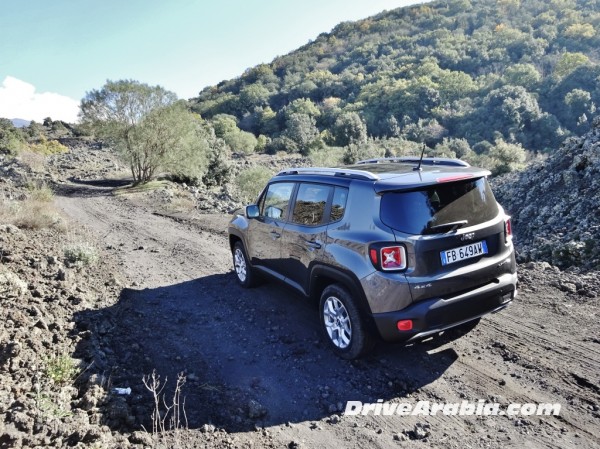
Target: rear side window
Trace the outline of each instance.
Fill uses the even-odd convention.
[[[348,194],[348,189],[343,187],[335,187],[332,203],[330,215],[330,222],[338,221],[342,219],[345,211]]]
[[[294,183],[272,183],[268,188],[265,194],[261,200],[260,209],[261,216],[278,220],[285,220],[290,200],[294,187]]]
[[[332,187],[324,185],[306,183],[302,183],[299,187],[295,203],[292,220],[295,223],[303,225],[317,225],[322,223],[327,203]]]
[[[399,231],[411,234],[427,234],[448,232],[454,227],[463,227],[477,225],[495,218],[499,212],[498,205],[485,178],[473,180],[439,184],[414,191],[384,193],[381,202],[380,216],[383,223]]]

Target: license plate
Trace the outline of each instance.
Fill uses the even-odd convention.
[[[488,253],[486,241],[481,241],[460,247],[447,250],[440,252],[441,260],[443,266],[458,262],[467,259],[480,256]]]

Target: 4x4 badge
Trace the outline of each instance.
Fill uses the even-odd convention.
[[[461,241],[473,240],[475,236],[475,233],[466,233],[468,234],[463,234],[461,237]]]

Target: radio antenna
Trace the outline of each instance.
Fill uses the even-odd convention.
[[[414,171],[421,171],[421,165],[423,160],[424,154],[426,147],[426,146],[423,142],[422,149],[422,150],[418,165],[418,166],[413,168]]]

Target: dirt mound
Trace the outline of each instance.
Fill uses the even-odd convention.
[[[543,162],[535,163],[524,171],[507,175],[494,181],[495,192],[498,199],[512,216],[519,261],[539,260],[548,262],[561,268],[584,269],[600,269],[600,117],[596,117],[591,131],[582,137],[568,139],[560,149]]]

